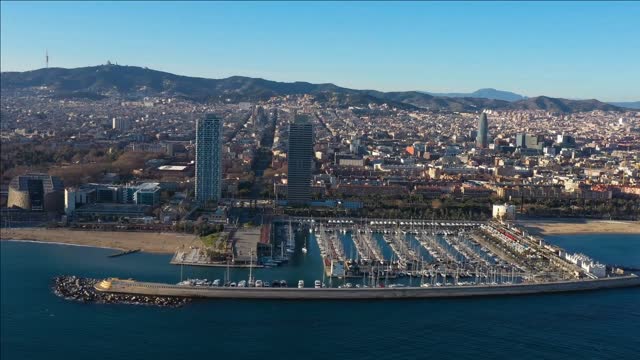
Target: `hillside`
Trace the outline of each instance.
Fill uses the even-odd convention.
[[[485,98],[491,94],[504,93],[493,89],[483,89],[474,93],[477,97],[463,97],[437,96],[415,91],[393,92],[383,92],[372,90],[357,90],[345,88],[332,84],[314,84],[306,82],[279,82],[256,78],[237,76],[221,79],[211,79],[182,76],[141,67],[112,65],[104,65],[71,69],[57,68],[49,68],[23,72],[2,72],[1,77],[2,92],[8,94],[17,90],[42,89],[44,86],[53,98],[79,98],[97,100],[107,97],[138,98],[146,96],[176,96],[198,101],[249,101],[266,100],[273,96],[304,94],[316,95],[317,100],[335,106],[361,106],[371,103],[381,104],[386,103],[391,106],[403,108],[419,107],[437,111],[459,111],[470,112],[485,109],[533,109],[563,112],[589,111],[597,109],[604,110],[617,110],[621,108],[594,100],[571,100],[542,97],[513,101]]]
[[[622,110],[622,109],[613,105],[601,102],[595,99],[587,100],[570,100],[557,98],[553,98],[542,96],[517,101],[512,104],[518,109],[539,110],[544,110],[554,112],[561,112],[565,113],[587,111],[598,110],[609,111]]]
[[[608,102],[609,104],[620,107],[631,109],[640,109],[640,101],[636,101],[634,102]]]

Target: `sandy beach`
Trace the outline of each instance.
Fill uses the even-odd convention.
[[[119,249],[123,250],[140,249],[145,252],[173,254],[178,247],[185,246],[202,246],[202,242],[194,235],[171,233],[125,232],[85,231],[80,231],[64,229],[22,228],[17,229],[0,229],[0,239],[5,240],[13,239],[16,240],[31,240],[43,242],[61,243]]]
[[[578,234],[603,233],[632,234],[638,234],[640,237],[640,222],[636,221],[597,220],[554,219],[542,219],[540,220],[518,220],[517,224],[524,227],[533,234],[540,235]]]

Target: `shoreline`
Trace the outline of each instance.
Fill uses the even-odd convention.
[[[178,248],[190,246],[202,246],[201,242],[197,236],[177,233],[121,232],[73,230],[67,229],[21,228],[0,229],[0,241],[17,241],[41,243],[50,243],[64,245],[92,247],[124,251],[140,249],[142,252],[164,254],[174,254]]]
[[[533,235],[540,236],[559,235],[616,234],[622,235],[624,234],[629,235],[636,234],[640,236],[640,221],[600,220],[564,219],[525,219],[523,220],[516,220],[514,223],[523,228]]]
[[[68,246],[93,248],[111,250],[123,250],[118,248],[98,246],[91,245],[87,245],[68,243],[48,241],[34,240],[18,239],[6,238],[2,238],[1,241],[11,242],[26,243],[42,244],[57,245]]]

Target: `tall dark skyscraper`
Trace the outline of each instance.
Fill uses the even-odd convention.
[[[311,199],[311,178],[313,147],[313,128],[311,123],[307,116],[303,115],[297,115],[293,123],[290,124],[289,131],[288,158],[288,203],[291,205],[305,205],[309,203]]]
[[[479,120],[478,127],[478,131],[477,135],[476,142],[477,147],[482,148],[487,148],[488,146],[488,121],[486,113],[482,113]]]
[[[221,167],[222,163],[222,120],[214,114],[209,114],[203,119],[197,119],[196,126],[196,164],[195,189],[196,201],[201,204],[211,201],[218,201],[221,196],[222,171]]]

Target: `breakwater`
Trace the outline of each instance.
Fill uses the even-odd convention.
[[[136,253],[141,251],[141,249],[132,249],[130,250],[122,251],[118,253],[114,254],[108,255],[108,257],[113,258],[131,254]]]
[[[141,282],[130,280],[108,279],[95,284],[98,292],[152,296],[165,296],[195,298],[241,299],[278,299],[301,300],[360,300],[391,299],[441,298],[454,297],[497,296],[534,294],[581,291],[640,286],[640,277],[633,275],[589,280],[582,280],[538,283],[494,285],[441,286],[437,287],[351,288],[246,288],[209,287],[176,285],[157,283]]]
[[[58,276],[53,279],[53,291],[56,295],[66,299],[88,303],[95,303],[110,304],[119,303],[139,305],[149,305],[167,307],[175,307],[183,305],[191,300],[187,297],[176,297],[153,295],[117,293],[100,292],[96,290],[96,285],[102,280],[87,278],[82,278],[74,276]]]

